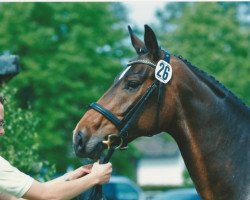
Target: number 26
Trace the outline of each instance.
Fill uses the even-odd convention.
[[[169,66],[165,65],[163,64],[165,63],[160,63],[160,67],[161,67],[159,71],[157,72],[157,76],[158,76],[164,80],[166,80],[168,76],[170,70]]]

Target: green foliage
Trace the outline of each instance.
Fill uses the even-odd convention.
[[[249,105],[250,105],[250,91],[248,87],[250,84],[249,74],[250,68],[249,62],[250,56],[249,48],[250,44],[250,31],[249,27],[243,27],[237,13],[240,3],[218,3],[214,2],[206,3],[198,2],[200,3],[175,3],[167,4],[166,11],[160,12],[158,14],[162,26],[157,30],[165,30],[160,34],[162,46],[168,49],[173,53],[181,54],[185,58],[191,61],[192,63],[215,77]]]
[[[37,141],[40,145],[39,152],[41,159],[55,163],[58,171],[64,171],[69,164],[80,164],[79,160],[75,158],[72,147],[72,132],[79,120],[86,110],[86,105],[91,102],[97,100],[108,88],[111,84],[116,74],[122,69],[120,62],[121,58],[125,59],[130,51],[124,45],[124,40],[127,36],[125,10],[120,3],[80,3],[8,3],[0,4],[0,52],[8,51],[19,55],[22,63],[22,72],[9,83],[9,87],[18,87],[18,92],[16,96],[18,103],[22,108],[26,108],[30,105],[35,116],[39,116],[40,122],[37,126]],[[124,164],[124,168],[129,167]],[[120,171],[125,170],[121,167]]]
[[[39,150],[38,135],[36,131],[38,123],[38,119],[33,115],[30,109],[26,110],[22,109],[16,105],[16,101],[14,97],[15,89],[5,88],[3,92],[6,102],[4,107],[5,111],[5,119],[6,123],[5,128],[6,136],[1,138],[0,149],[1,155],[16,167],[20,170],[37,177],[40,173],[43,168],[48,169],[45,178],[50,177],[53,173],[53,167],[51,167],[47,161],[43,162],[39,160],[39,156],[38,152]]]
[[[193,186],[193,182],[191,178],[187,169],[186,168],[183,172],[183,177],[184,181],[183,186],[188,187]]]

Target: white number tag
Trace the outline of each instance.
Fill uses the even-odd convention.
[[[166,84],[171,79],[172,75],[172,68],[170,64],[163,60],[160,60],[157,64],[155,71],[155,78],[162,82]]]

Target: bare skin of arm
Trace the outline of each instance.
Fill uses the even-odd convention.
[[[65,181],[64,177],[60,177],[51,181],[43,183],[37,182],[39,181],[34,181],[30,189],[24,194],[23,198],[30,200],[69,200],[97,184],[103,184],[108,182],[110,178],[112,170],[111,163],[103,164],[94,163],[93,167],[90,165],[84,166],[79,168],[74,171],[67,174],[69,181]],[[16,198],[11,196],[7,196],[3,199],[0,195],[0,200],[16,200]]]

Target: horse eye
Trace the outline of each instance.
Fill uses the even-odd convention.
[[[128,81],[125,86],[125,89],[130,90],[130,91],[136,89],[137,88],[142,84],[138,81]]]

